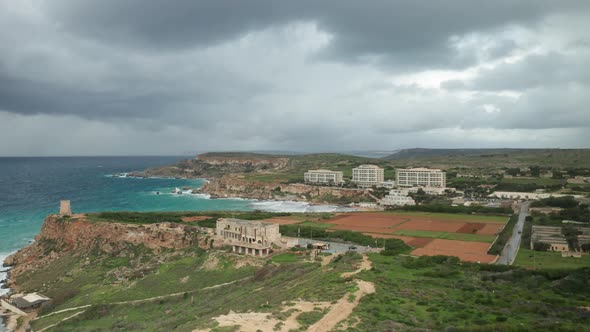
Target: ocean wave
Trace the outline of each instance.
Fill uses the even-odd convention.
[[[253,209],[266,211],[269,212],[348,212],[356,210],[352,208],[342,207],[335,205],[313,205],[309,203],[304,202],[290,201],[258,201],[250,204]]]
[[[193,193],[191,188],[188,190],[182,190],[178,191],[182,194],[180,194],[177,192],[173,192],[169,190],[163,191],[153,191],[152,193],[155,195],[161,195],[179,197],[187,197],[185,196],[193,197],[201,199],[210,199],[211,195],[210,194],[200,193]]]
[[[3,266],[3,263],[6,258],[10,255],[14,253],[15,252],[11,252],[9,253],[0,253],[0,271],[8,270],[9,268]],[[5,281],[7,276],[7,272],[0,272],[0,281]],[[7,294],[10,290],[11,289],[0,288],[0,296]]]

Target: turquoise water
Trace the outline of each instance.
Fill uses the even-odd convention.
[[[185,186],[198,187],[202,185],[204,180],[168,179],[143,179],[108,177],[114,173],[127,172],[135,170],[142,170],[149,167],[172,164],[187,157],[70,157],[66,158],[0,158],[0,259],[30,242],[39,231],[44,218],[48,214],[58,212],[60,199],[70,199],[73,212],[118,211],[128,210],[139,211],[219,210],[249,210],[253,209],[251,201],[222,199],[218,200],[211,200],[201,196],[189,195],[175,195],[170,192],[176,188]],[[162,193],[156,196],[156,190]]]
[[[201,186],[205,180],[171,179],[154,178],[146,179],[113,177],[112,174],[141,170],[151,167],[169,165],[187,157],[53,157],[49,158],[0,158],[0,282],[7,276],[1,270],[1,263],[8,255],[31,242],[38,233],[46,215],[59,212],[59,200],[66,199],[71,201],[73,212],[123,211],[193,211],[216,210],[261,210],[275,212],[316,212],[342,210],[340,207],[328,205],[312,206],[306,203],[286,201],[263,201],[232,199],[209,199],[206,195],[172,194],[173,189],[188,186],[192,188]],[[0,295],[7,291],[0,288]]]

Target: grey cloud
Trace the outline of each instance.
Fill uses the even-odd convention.
[[[452,67],[460,68],[473,64],[476,60],[475,55],[457,51],[450,42],[450,38],[478,31],[492,30],[511,24],[530,25],[550,13],[563,12],[590,8],[588,1],[557,2],[549,0],[529,0],[516,2],[507,0],[474,3],[469,0],[441,1],[366,1],[341,0],[323,1],[288,1],[280,2],[268,0],[240,1],[231,0],[207,1],[157,1],[123,0],[116,1],[66,0],[56,0],[45,3],[48,11],[66,31],[109,44],[113,43],[126,48],[145,48],[153,52],[168,52],[172,50],[198,46],[203,47],[236,38],[252,31],[299,21],[315,22],[334,36],[331,47],[325,51],[324,57],[350,61],[358,61],[367,57],[375,59],[380,62],[420,68]],[[511,41],[507,41],[489,55],[503,55]]]
[[[300,2],[240,1],[79,1],[48,0],[34,12],[0,11],[0,155],[19,150],[5,143],[14,133],[62,125],[76,128],[74,135],[87,136],[74,143],[64,133],[51,141],[74,154],[105,134],[110,138],[94,150],[100,153],[133,151],[137,153],[173,153],[194,150],[276,149],[309,150],[391,149],[396,147],[463,145],[467,136],[471,145],[493,146],[494,141],[508,147],[551,142],[530,140],[526,135],[535,132],[567,136],[567,145],[575,145],[575,137],[583,139],[590,122],[588,115],[588,48],[583,44],[584,36],[564,25],[551,38],[537,32],[555,29],[546,17],[567,15],[571,11],[588,14],[589,2],[519,1],[482,2],[474,6],[472,1],[433,2],[409,1],[304,1]],[[420,81],[397,83],[398,74],[420,74],[425,70],[447,71],[494,61],[538,46],[545,55],[529,56],[517,62],[501,64],[491,69],[480,69],[472,80],[443,81],[440,89],[424,87]],[[41,134],[23,140],[22,147],[34,155],[53,149]],[[503,31],[518,25],[532,36],[530,41]],[[566,50],[549,45],[555,40],[572,43]],[[501,96],[500,90],[515,90],[520,98]],[[492,105],[500,111],[486,112],[483,105]],[[476,128],[493,135],[478,136]]]

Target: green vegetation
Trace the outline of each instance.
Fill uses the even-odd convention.
[[[569,271],[531,271],[505,266],[471,264],[459,263],[457,259],[442,256],[414,258],[397,256],[393,257],[372,254],[373,269],[361,272],[360,278],[375,283],[377,292],[364,297],[347,321],[350,331],[420,330],[451,331],[516,331],[521,330],[566,331],[584,330],[590,323],[590,316],[579,307],[586,306],[590,291],[586,286],[590,278],[590,269]]]
[[[473,213],[482,214],[505,215],[511,214],[513,213],[512,209],[508,208],[499,208],[480,206],[475,205],[473,206],[454,206],[438,204],[429,204],[427,205],[404,206],[395,208],[394,210],[409,211],[419,211],[440,213],[463,214]]]
[[[444,232],[432,231],[410,230],[399,230],[393,233],[396,235],[418,237],[433,238],[442,239],[463,241],[478,242],[493,242],[496,237],[492,235],[468,234],[464,233]]]
[[[493,244],[491,248],[489,249],[488,254],[495,255],[499,255],[510,238],[514,230],[515,225],[518,221],[518,215],[513,215],[509,220],[501,231],[496,240]]]
[[[279,213],[256,211],[209,211],[187,212],[105,212],[88,214],[88,219],[92,221],[132,223],[145,224],[168,222],[172,222],[181,223],[183,217],[202,216],[208,216],[212,219],[200,222],[203,226],[211,224],[211,220],[215,220],[219,218],[236,218],[248,220],[257,220],[292,215],[289,213]]]
[[[349,290],[349,282],[339,275],[344,272],[351,271],[354,265],[360,261],[360,255],[353,253],[338,256],[324,269],[318,264],[299,262],[278,265],[270,264],[257,269],[249,280],[227,285],[222,287],[201,290],[190,294],[130,304],[118,304],[106,303],[90,307],[86,312],[59,325],[50,331],[69,331],[90,330],[97,331],[130,330],[169,331],[173,330],[188,331],[200,328],[212,328],[220,330],[212,318],[225,314],[231,310],[235,312],[245,312],[253,310],[278,316],[284,302],[300,299],[308,301],[335,301],[343,297]],[[168,278],[179,287],[184,287],[182,282],[176,279],[177,275],[169,269],[160,269],[158,273],[163,279]],[[302,322],[308,324],[315,320],[321,312],[302,316]],[[34,323],[40,326],[47,326],[51,316]],[[201,278],[214,280],[201,282],[220,283],[224,281],[202,275]],[[71,302],[82,302],[86,300],[85,296],[79,295]],[[199,267],[189,277],[199,278]]]
[[[532,202],[530,207],[544,207],[546,206],[551,207],[570,208],[577,207],[579,203],[575,200],[573,196],[566,196],[562,197],[551,197]]]
[[[560,252],[542,251],[536,251],[520,248],[514,264],[520,266],[528,268],[543,269],[574,269],[584,267],[590,267],[590,255],[584,255],[580,258],[572,257],[562,257]]]
[[[508,218],[507,216],[469,214],[453,213],[424,212],[405,211],[401,210],[390,211],[395,214],[402,215],[422,217],[444,220],[456,221],[459,220],[467,222],[488,223],[506,223]]]
[[[297,223],[292,225],[280,225],[280,231],[283,236],[289,236],[296,237],[299,235],[303,237],[309,237],[314,239],[330,241],[343,241],[348,243],[352,243],[365,246],[375,246],[377,242],[384,245],[385,249],[384,251],[386,255],[391,255],[409,252],[411,248],[402,241],[398,239],[376,239],[370,236],[361,233],[344,230],[329,231],[319,228],[300,228]]]
[[[299,261],[299,259],[297,255],[290,253],[283,253],[285,254],[274,255],[271,259],[272,262],[277,263],[293,263]]]
[[[308,312],[304,312],[298,315],[296,319],[299,323],[301,325],[300,330],[306,330],[307,328],[308,327],[312,325],[318,321],[325,315],[324,311],[318,309],[313,311]]]
[[[323,229],[327,229],[335,226],[335,224],[323,223],[307,221],[306,222],[295,224],[302,227],[309,227]]]

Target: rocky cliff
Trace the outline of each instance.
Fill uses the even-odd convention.
[[[372,201],[366,190],[331,187],[325,187],[302,184],[271,183],[245,180],[237,176],[224,176],[220,178],[213,179],[202,187],[202,191],[218,197],[238,197],[258,199],[270,199],[285,200],[308,201],[316,203],[347,203],[350,201]]]
[[[160,177],[204,178],[214,178],[233,173],[247,173],[260,171],[279,170],[288,166],[290,158],[268,155],[248,154],[208,153],[199,155],[194,159],[184,160],[175,165],[153,168],[147,170],[143,172],[136,172],[131,174],[132,176],[145,177],[155,176]]]
[[[117,255],[129,248],[135,246],[142,246],[158,253],[162,248],[181,249],[196,246],[207,250],[212,244],[209,234],[202,233],[198,227],[171,223],[147,224],[130,224],[103,222],[91,222],[83,215],[75,215],[69,218],[56,215],[49,215],[44,222],[40,234],[36,236],[34,243],[20,250],[6,259],[4,263],[12,267],[8,283],[8,287],[14,287],[14,281],[18,276],[30,271],[39,270],[54,260],[66,254],[80,255],[94,252],[98,254]]]

